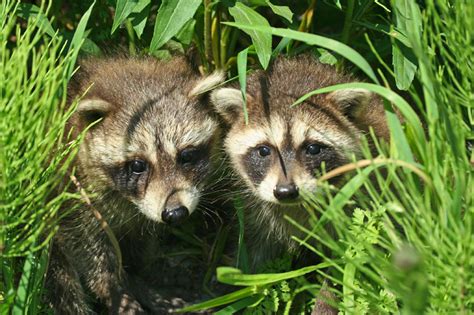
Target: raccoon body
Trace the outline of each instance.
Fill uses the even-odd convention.
[[[196,209],[207,180],[213,170],[212,154],[219,135],[218,123],[211,112],[204,92],[223,79],[217,74],[204,78],[194,71],[184,58],[177,58],[167,62],[160,62],[153,59],[118,59],[86,59],[68,87],[71,99],[83,96],[74,114],[69,121],[69,129],[76,135],[88,128],[75,161],[76,177],[80,183],[92,197],[91,205],[82,204],[61,219],[58,234],[54,237],[50,266],[47,277],[48,290],[52,306],[57,314],[86,314],[93,313],[92,303],[104,305],[112,313],[138,313],[144,311],[143,302],[137,300],[137,294],[130,289],[128,274],[119,268],[116,252],[110,240],[93,211],[97,211],[120,242],[124,268],[137,264],[140,240],[152,237],[146,232],[167,224],[178,224]]]
[[[296,253],[298,245],[291,239],[291,235],[302,236],[299,230],[285,219],[284,215],[291,217],[301,224],[306,225],[309,217],[306,210],[302,208],[300,191],[316,192],[315,176],[322,166],[328,171],[349,162],[351,154],[359,154],[360,137],[373,127],[377,136],[387,139],[389,136],[382,103],[368,91],[359,89],[342,90],[326,94],[314,95],[298,106],[290,107],[297,99],[311,91],[328,86],[355,81],[351,76],[340,74],[333,68],[319,63],[309,56],[302,56],[290,59],[279,57],[271,66],[267,72],[257,71],[248,76],[246,89],[247,106],[249,123],[245,124],[242,109],[242,95],[237,86],[218,89],[212,93],[211,99],[217,111],[228,125],[229,129],[225,137],[225,150],[228,156],[233,170],[241,181],[248,197],[246,207],[245,224],[250,253],[251,264],[254,268],[267,260],[273,259],[287,252]]]

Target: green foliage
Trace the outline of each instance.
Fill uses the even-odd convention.
[[[0,261],[1,275],[0,296],[1,312],[6,313],[9,309],[13,314],[36,313],[41,309],[40,299],[44,276],[48,260],[48,244],[56,229],[60,208],[74,196],[66,192],[67,186],[64,178],[76,150],[77,139],[71,139],[67,143],[68,135],[64,133],[64,126],[74,107],[66,108],[66,87],[84,34],[77,34],[69,50],[65,49],[63,41],[52,32],[51,25],[47,20],[43,9],[29,4],[19,4],[14,1],[4,1],[0,6],[0,70],[0,217]],[[16,15],[27,19],[29,27],[23,28],[17,24]],[[7,39],[15,37],[15,43],[11,44]]]
[[[248,275],[234,268],[217,268],[217,278],[223,283],[243,287],[237,291],[188,307],[184,311],[223,307],[217,314],[231,314],[242,310],[246,314],[291,313],[308,312],[325,279],[335,284],[328,289],[338,298],[335,302],[342,313],[373,314],[470,313],[474,307],[474,277],[471,271],[474,261],[474,214],[472,182],[473,140],[473,55],[474,3],[469,0],[424,1],[421,7],[413,0],[374,1],[370,0],[282,1],[259,0],[185,1],[118,0],[69,2],[54,0],[46,12],[37,5],[2,2],[0,16],[1,112],[0,133],[1,237],[2,285],[0,292],[3,305],[16,305],[17,313],[24,304],[32,314],[39,310],[38,296],[29,294],[41,285],[46,245],[55,229],[58,209],[70,195],[54,193],[74,152],[73,147],[61,145],[62,127],[70,112],[65,108],[65,89],[81,44],[83,54],[110,53],[110,46],[127,48],[130,54],[151,54],[159,58],[166,58],[194,46],[205,72],[221,69],[238,76],[244,100],[246,75],[250,68],[266,68],[277,54],[314,54],[321,61],[348,68],[372,83],[353,83],[320,89],[302,97],[295,106],[311,95],[346,88],[365,88],[384,97],[391,134],[391,144],[375,143],[379,155],[373,158],[368,147],[364,147],[365,159],[318,178],[321,194],[305,196],[312,225],[305,239],[296,240],[322,258],[322,264],[291,271],[290,257],[284,257],[263,267],[260,274]],[[240,225],[238,243],[238,268],[248,271],[244,230]],[[337,189],[327,184],[328,178],[348,172],[347,183]],[[15,14],[28,21],[26,29],[14,18]],[[243,206],[237,202],[236,208],[242,225]],[[88,18],[95,22],[86,29]],[[23,257],[17,261],[7,257]],[[403,97],[396,90],[405,90]]]

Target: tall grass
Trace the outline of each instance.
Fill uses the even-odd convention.
[[[118,0],[111,5],[106,1],[69,2],[54,0],[47,14],[36,6],[7,1],[1,3],[0,68],[0,139],[1,231],[0,240],[2,279],[0,290],[2,310],[12,309],[16,313],[36,313],[40,308],[39,295],[31,292],[40,291],[47,261],[47,244],[55,229],[58,209],[71,195],[56,191],[74,152],[74,146],[61,144],[63,125],[71,111],[65,108],[65,90],[81,43],[83,53],[102,55],[111,43],[125,46],[131,55],[148,54],[161,58],[184,52],[193,44],[206,72],[218,68],[238,76],[244,93],[247,68],[267,67],[272,58],[281,53],[293,55],[305,52],[313,54],[322,62],[351,69],[371,83],[354,84],[380,94],[385,100],[392,139],[390,144],[377,143],[378,156],[372,156],[366,145],[364,159],[322,176],[318,179],[322,194],[304,196],[312,220],[307,239],[296,240],[322,258],[321,264],[292,271],[289,256],[275,261],[266,269],[271,273],[247,275],[231,267],[217,268],[217,280],[243,288],[227,295],[189,307],[188,311],[213,307],[223,307],[217,314],[230,314],[243,310],[247,313],[292,313],[310,311],[325,278],[329,284],[326,288],[338,298],[329,301],[346,314],[398,313],[411,314],[434,313],[471,313],[474,308],[474,263],[472,179],[473,148],[473,88],[474,42],[472,37],[474,4],[471,0],[443,1],[426,0],[421,7],[414,0],[385,2],[368,0],[282,1],[140,1]],[[327,178],[347,174],[347,184],[338,188],[327,185]],[[16,15],[29,19],[26,28],[16,19]],[[236,200],[236,210],[241,216],[243,204]],[[341,88],[337,86],[313,92],[322,93]],[[245,236],[240,228],[239,244],[245,244]],[[239,248],[239,257],[245,258],[245,248]],[[86,30],[88,16],[95,22]],[[246,268],[242,260],[237,266]]]
[[[48,245],[57,228],[57,222],[60,208],[75,195],[66,192],[67,186],[64,178],[76,150],[77,139],[70,139],[64,132],[64,126],[74,107],[66,108],[66,95],[67,83],[73,69],[78,50],[78,45],[82,39],[80,33],[68,51],[62,39],[53,33],[45,34],[48,30],[48,23],[41,8],[29,13],[28,28],[21,27],[16,16],[23,13],[25,8],[20,2],[7,0],[1,2],[0,9],[0,187],[0,265],[1,271],[0,294],[0,303],[1,313],[5,315],[10,310],[13,314],[36,313],[41,309],[40,299],[48,258]]]

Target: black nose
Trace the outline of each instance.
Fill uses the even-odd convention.
[[[287,184],[285,185],[277,185],[274,190],[273,192],[275,197],[276,198],[280,201],[292,201],[299,197],[298,187],[296,185],[292,184]]]
[[[162,214],[162,220],[166,223],[171,225],[175,225],[180,223],[189,215],[189,211],[186,207],[182,206],[172,209],[165,209]]]

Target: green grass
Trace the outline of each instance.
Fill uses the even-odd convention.
[[[351,84],[369,89],[386,99],[386,110],[391,132],[391,145],[378,144],[378,156],[373,158],[365,147],[366,158],[338,171],[348,174],[347,184],[339,188],[328,186],[327,179],[335,173],[325,174],[318,180],[325,194],[305,196],[313,226],[301,244],[322,257],[322,264],[291,271],[289,256],[267,266],[268,274],[247,275],[228,267],[217,268],[217,280],[237,287],[235,292],[192,306],[187,310],[221,307],[219,314],[231,314],[243,309],[245,313],[291,313],[308,311],[325,278],[330,280],[329,290],[337,296],[339,309],[346,314],[423,314],[471,313],[474,309],[474,249],[473,160],[474,51],[473,28],[474,4],[471,0],[448,1],[426,0],[420,8],[414,1],[297,1],[241,1],[233,7],[234,1],[197,1],[184,5],[184,1],[107,1],[70,3],[64,11],[66,1],[54,0],[46,12],[38,6],[5,1],[0,6],[0,187],[0,233],[1,266],[0,307],[18,314],[39,312],[42,308],[40,299],[49,241],[55,230],[58,212],[65,201],[76,196],[58,191],[75,150],[75,145],[64,141],[63,126],[70,112],[65,103],[65,90],[79,52],[99,55],[110,52],[106,47],[112,45],[124,47],[131,55],[150,54],[162,58],[184,52],[193,44],[206,72],[223,68],[244,85],[247,69],[266,66],[277,54],[312,53],[322,61],[348,68],[371,83]],[[241,227],[239,235],[239,268],[246,270],[245,236]],[[236,193],[236,209],[242,215],[241,203]],[[313,92],[322,93],[343,87],[336,86]],[[28,19],[26,24],[16,19],[15,15]],[[117,10],[114,16],[107,14],[109,8]],[[86,27],[87,18],[95,22]],[[219,258],[213,257],[213,266]]]
[[[47,31],[47,20],[38,8],[35,14],[30,14],[27,28],[20,27],[16,18],[16,13],[22,14],[26,10],[14,1],[5,1],[0,5],[0,70],[0,201],[0,250],[1,254],[0,263],[1,274],[0,295],[0,306],[2,314],[10,308],[13,314],[36,313],[41,309],[40,299],[44,276],[48,260],[48,245],[57,228],[58,212],[64,204],[75,196],[65,191],[68,185],[64,179],[76,149],[78,139],[70,139],[64,132],[64,126],[74,107],[66,108],[66,90],[68,80],[72,72],[77,55],[82,35],[79,31],[69,50],[65,49],[64,43],[60,37]]]

